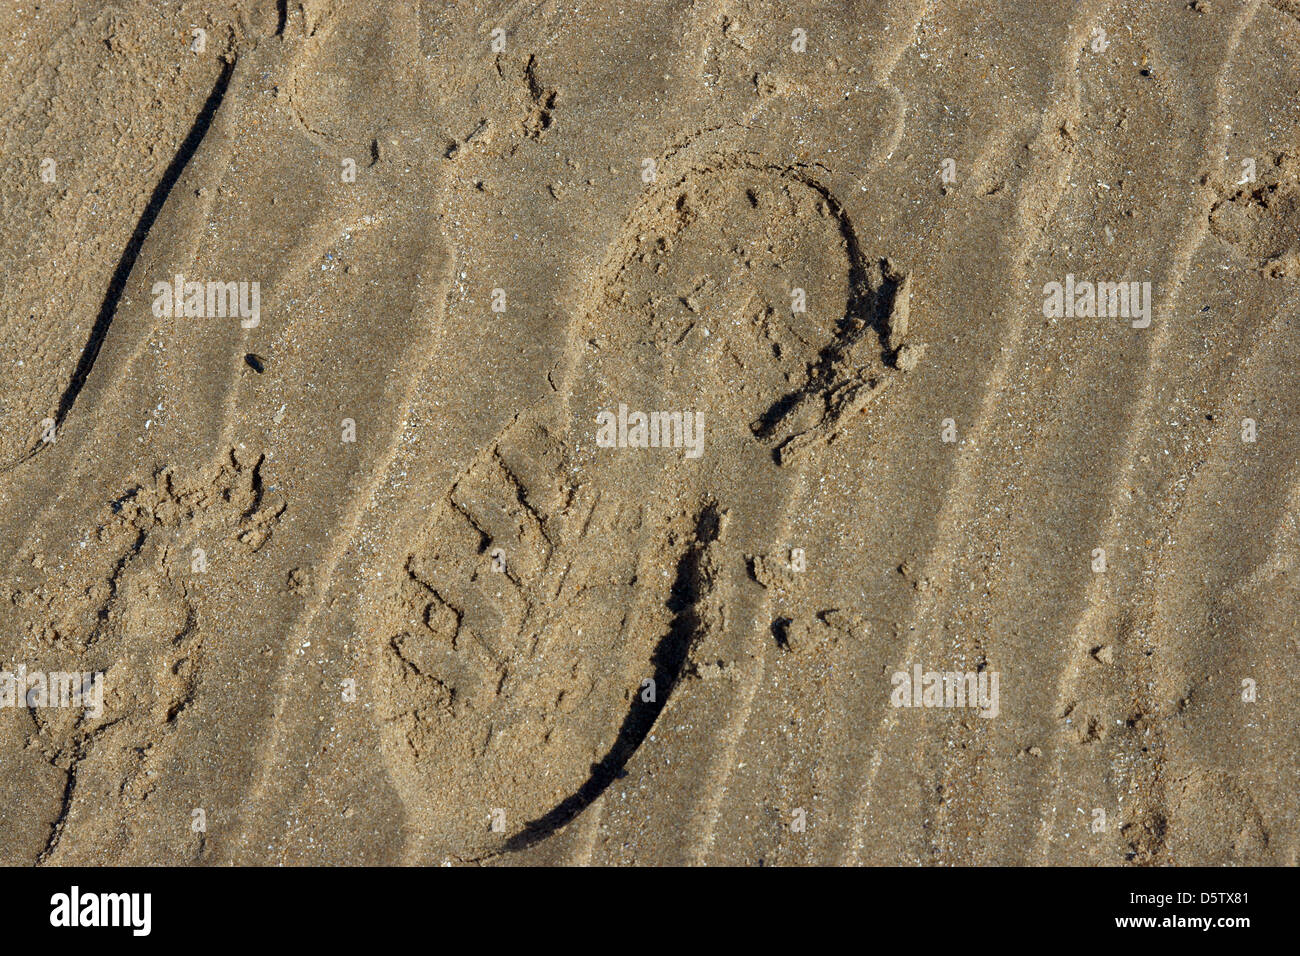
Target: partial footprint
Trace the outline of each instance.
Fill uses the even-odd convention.
[[[281,495],[264,488],[260,474],[265,457],[231,449],[225,459],[199,475],[180,475],[166,468],[144,483],[134,484],[78,531],[78,546],[27,553],[24,568],[14,576],[13,619],[23,630],[21,659],[31,670],[97,675],[86,682],[102,687],[102,707],[92,703],[83,708],[32,707],[24,713],[25,752],[36,753],[60,775],[60,809],[35,853],[40,863],[103,859],[121,833],[140,839],[139,810],[160,784],[159,772],[177,759],[178,733],[204,681],[205,637],[211,635],[212,619],[205,616],[204,591],[226,578],[235,560],[260,550],[275,533],[287,506]],[[65,833],[76,830],[77,840],[64,842]]]
[[[1251,259],[1269,278],[1292,278],[1300,276],[1300,160],[1287,152],[1263,161],[1257,173],[1258,179],[1235,184],[1210,210],[1210,228],[1215,236],[1231,244],[1240,252]]]

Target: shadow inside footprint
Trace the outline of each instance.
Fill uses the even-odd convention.
[[[716,572],[712,565],[711,547],[721,536],[726,517],[714,502],[707,502],[697,517],[691,543],[679,560],[668,606],[674,615],[670,630],[659,642],[652,657],[654,678],[637,693],[610,750],[600,762],[592,766],[590,777],[577,791],[541,818],[529,822],[505,843],[504,852],[520,851],[542,841],[571,821],[604,792],[613,781],[623,775],[624,767],[648,736],[673,690],[685,674],[691,648],[702,633],[707,612],[702,605],[711,589]]]

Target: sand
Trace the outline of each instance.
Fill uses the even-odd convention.
[[[499,3],[24,0],[0,11],[3,263],[0,279],[0,668],[0,861],[7,864],[1296,865],[1300,851],[1300,428],[1300,2],[915,0]]]

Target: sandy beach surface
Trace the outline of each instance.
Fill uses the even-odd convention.
[[[1300,852],[1300,3],[1295,0],[565,0],[431,3],[412,0],[16,0],[0,9],[0,370],[0,862],[7,864],[1296,865]]]

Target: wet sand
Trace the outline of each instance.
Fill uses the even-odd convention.
[[[1299,851],[1300,605],[1300,2],[1174,2],[536,3],[96,3],[80,0],[0,11],[3,251],[0,422],[0,668],[42,678],[0,702],[0,861],[9,864],[1296,864]],[[80,703],[49,700],[52,674],[84,676]]]

